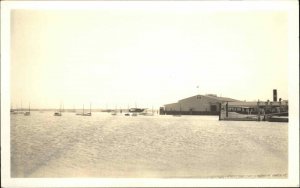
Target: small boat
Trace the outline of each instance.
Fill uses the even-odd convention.
[[[15,111],[11,112],[11,114],[24,114],[24,112],[22,111]]]
[[[82,113],[76,113],[76,115],[87,116],[91,116],[92,115],[91,110],[91,103],[90,106],[90,112],[88,113],[84,113],[84,106],[83,104],[83,109]]]
[[[24,114],[23,110],[21,109],[23,108],[19,109],[20,108],[13,109],[13,107],[10,111],[11,114]]]
[[[288,117],[276,116],[272,116],[268,118],[267,121],[272,122],[288,122]]]
[[[55,111],[54,116],[62,116],[61,112],[56,112]]]
[[[123,109],[119,109],[119,111],[116,106],[115,109],[111,111],[111,115],[115,115],[113,116],[117,115],[121,115],[123,111],[121,110]]]
[[[82,116],[91,116],[91,113],[84,113],[86,114],[82,114]]]
[[[12,109],[10,111],[11,114],[19,114],[18,111],[16,111]]]
[[[90,104],[90,112],[89,112],[85,114],[82,115],[84,116],[91,116],[92,115],[91,110],[91,102]]]
[[[61,104],[60,107],[59,111],[54,113],[54,116],[62,116],[61,109]]]
[[[29,108],[27,112],[24,113],[25,116],[30,116],[30,105],[29,103]]]
[[[26,116],[30,116],[30,112],[25,112],[24,115]]]
[[[139,113],[144,111],[146,109],[138,108],[131,108],[130,107],[129,112],[134,112]]]
[[[15,115],[20,114],[24,115],[24,112],[22,106],[22,101],[21,104],[21,108],[12,109],[11,108],[10,113]]]

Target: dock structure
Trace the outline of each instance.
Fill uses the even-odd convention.
[[[272,102],[268,101],[259,101],[255,102],[237,101],[231,102],[227,101],[220,104],[220,109],[219,120],[240,121],[271,121],[288,122],[288,101],[286,100],[282,101],[280,100],[279,102],[275,101]]]

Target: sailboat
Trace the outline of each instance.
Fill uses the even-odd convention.
[[[117,115],[117,107],[116,105],[115,110],[112,111],[111,115]]]
[[[90,112],[85,114],[83,112],[83,116],[91,116],[92,115],[91,112],[91,102],[90,105]]]
[[[61,109],[61,104],[60,107],[59,112],[55,112],[54,115],[55,116],[62,116]]]
[[[21,108],[17,108],[19,107],[15,108],[17,109],[11,110],[11,114],[24,114],[22,107],[22,100],[21,103]]]
[[[92,115],[91,112],[91,103],[90,106],[90,112],[88,113],[84,113],[84,106],[83,104],[83,109],[82,113],[78,113],[75,115],[87,116],[91,116]]]
[[[25,116],[30,116],[30,105],[29,103],[29,108],[27,112],[24,113]]]
[[[18,109],[17,108],[15,109],[14,110],[13,105],[10,110],[10,113],[13,114],[18,114]]]

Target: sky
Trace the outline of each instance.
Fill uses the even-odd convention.
[[[278,98],[288,99],[288,19],[287,12],[255,10],[257,11],[225,10],[202,11],[196,7],[189,9],[180,9],[168,6],[157,8],[102,8],[94,10],[12,10],[11,15],[11,61],[10,65],[11,89],[11,104],[13,108],[26,107],[30,102],[31,108],[59,108],[61,103],[66,108],[81,108],[83,104],[87,106],[91,103],[93,108],[121,108],[134,107],[157,108],[166,104],[176,102],[181,99],[200,94],[216,94],[220,96],[249,101],[258,100],[272,100],[272,90],[277,88]]]

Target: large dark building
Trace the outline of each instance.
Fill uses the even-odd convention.
[[[176,103],[168,104],[164,105],[164,110],[161,110],[161,114],[170,114],[176,115],[174,114],[189,115],[218,115],[220,110],[220,107],[219,107],[222,102],[228,102],[239,101],[234,99],[223,97],[218,97],[217,95],[211,94],[207,94],[209,95],[197,95],[180,100]]]

